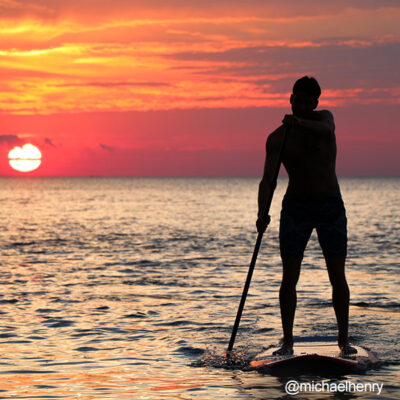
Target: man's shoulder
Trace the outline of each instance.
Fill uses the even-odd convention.
[[[272,151],[277,151],[280,146],[282,142],[284,133],[284,127],[285,126],[281,125],[271,133],[268,135],[266,143],[266,148]]]
[[[273,142],[281,140],[282,137],[284,133],[284,125],[282,125],[280,126],[268,135],[267,142]]]
[[[318,111],[314,111],[315,115],[319,118],[316,119],[321,120],[328,120],[333,121],[334,119],[332,112],[328,110],[316,110]]]

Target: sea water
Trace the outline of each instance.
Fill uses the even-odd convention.
[[[248,359],[264,347],[277,343],[282,335],[278,295],[281,276],[278,235],[280,205],[288,180],[280,178],[271,209],[272,221],[264,237],[235,345],[239,361],[236,366],[224,364],[224,358],[256,238],[255,221],[257,210],[258,178],[1,178],[0,269],[0,399],[271,399],[286,398],[285,386],[291,377],[276,377],[250,370],[246,366]],[[343,178],[340,182],[348,219],[349,246],[346,270],[351,293],[350,316],[350,338],[353,343],[372,350],[382,363],[364,374],[329,378],[335,384],[346,382],[383,385],[379,399],[400,399],[400,289],[399,266],[400,238],[400,178],[365,179]],[[335,337],[337,333],[328,277],[315,231],[307,247],[300,277],[294,333],[296,337]],[[310,392],[297,394],[298,399],[338,398],[338,393]],[[348,393],[352,398],[375,399],[379,394],[368,391]],[[322,382],[325,377],[295,376],[300,382]]]

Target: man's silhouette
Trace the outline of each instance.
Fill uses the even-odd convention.
[[[285,115],[282,125],[269,135],[266,144],[266,159],[263,177],[259,186],[259,208],[257,226],[259,232],[263,232],[269,222],[269,216],[264,216],[264,210],[282,144],[285,128],[288,133],[286,145],[283,153],[282,162],[289,176],[289,182],[282,204],[279,239],[283,270],[283,276],[279,294],[283,332],[283,342],[278,354],[293,354],[293,325],[296,306],[296,285],[299,277],[304,251],[313,229],[316,228],[320,245],[325,259],[332,288],[332,299],[338,325],[338,342],[343,354],[350,354],[356,351],[348,343],[349,290],[345,275],[345,262],[347,251],[347,219],[335,170],[336,152],[335,126],[333,116],[329,110],[316,111],[321,90],[317,80],[306,76],[295,82],[290,100],[293,114]]]

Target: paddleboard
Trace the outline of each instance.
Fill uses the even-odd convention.
[[[313,342],[295,342],[292,355],[276,355],[272,354],[280,347],[272,347],[260,353],[251,361],[250,366],[261,372],[282,373],[289,373],[318,372],[345,373],[352,371],[364,371],[378,361],[373,354],[362,347],[352,345],[358,352],[347,356],[342,355],[337,343],[322,341],[315,341]]]

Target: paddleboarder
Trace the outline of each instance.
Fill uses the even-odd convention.
[[[279,154],[286,128],[288,134],[282,156],[282,162],[289,176],[289,182],[282,204],[279,235],[283,274],[279,295],[283,332],[282,346],[275,354],[293,354],[293,326],[297,300],[296,289],[305,248],[315,227],[325,260],[332,288],[332,299],[338,326],[338,344],[343,354],[351,354],[357,351],[349,345],[348,338],[349,291],[345,275],[345,263],[347,251],[347,223],[346,214],[335,170],[336,154],[335,124],[332,113],[327,110],[316,110],[321,92],[320,86],[315,78],[305,76],[295,82],[290,99],[292,114],[285,115],[281,126],[269,135],[266,144],[266,158],[263,177],[259,186],[258,202],[259,206],[257,225],[258,233],[264,232],[270,221],[270,217],[265,212],[265,205],[270,192],[275,189],[271,184],[279,158]]]

